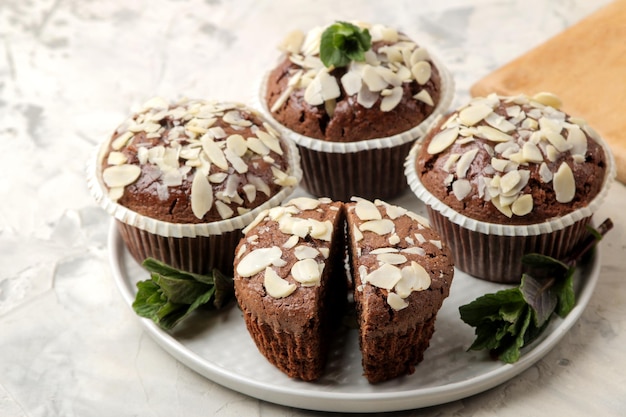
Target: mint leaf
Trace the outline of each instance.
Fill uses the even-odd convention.
[[[531,306],[534,311],[535,326],[541,327],[550,317],[557,305],[558,299],[556,292],[553,287],[554,280],[550,279],[538,280],[527,274],[523,274],[519,288],[527,304]]]
[[[138,291],[132,306],[135,312],[142,317],[149,318],[162,328],[167,330],[172,328],[201,306],[207,304],[212,300],[214,308],[223,308],[232,297],[234,291],[232,278],[228,277],[216,270],[211,275],[203,275],[185,272],[171,267],[151,258],[144,260],[143,266],[151,272],[149,280],[137,282]]]
[[[320,44],[320,59],[326,67],[345,67],[352,61],[365,61],[365,52],[371,48],[371,37],[367,29],[362,29],[350,23],[340,21],[329,26],[322,34]]]
[[[475,339],[468,350],[489,350],[493,356],[507,363],[513,363],[520,359],[522,348],[537,339],[547,327],[554,313],[564,318],[575,306],[575,295],[573,281],[576,263],[613,227],[612,221],[608,218],[597,229],[592,231],[573,248],[572,253],[565,262],[540,254],[526,254],[522,259],[525,271],[519,286],[484,295],[469,303],[459,307],[461,319],[470,326],[475,327]]]

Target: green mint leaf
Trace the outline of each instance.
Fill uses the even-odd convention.
[[[518,320],[515,330],[511,332],[511,336],[508,344],[500,347],[498,354],[498,358],[505,363],[514,363],[519,360],[521,353],[520,349],[525,345],[525,334],[531,322],[532,311],[528,308],[526,308],[521,316],[523,320]]]
[[[336,22],[328,27],[322,34],[320,44],[320,59],[326,67],[335,67],[335,68],[347,66],[352,61],[364,61],[365,57],[364,53],[371,48],[371,36],[367,29],[362,29],[348,22]]]
[[[498,320],[501,316],[501,311],[506,313],[507,309],[513,311],[517,308],[521,308],[524,304],[523,297],[517,288],[502,290],[493,294],[486,294],[480,297],[468,304],[459,307],[461,318],[467,324],[474,327],[478,326],[486,320]]]
[[[219,308],[225,306],[230,300],[234,292],[233,279],[215,270],[209,275],[203,275],[185,272],[169,266],[151,258],[147,258],[142,264],[150,273],[150,279],[137,283],[138,292],[132,306],[135,312],[142,317],[149,318],[162,328],[167,330],[172,328],[201,306],[208,304],[213,300],[212,307]]]
[[[534,311],[535,326],[541,327],[550,317],[557,305],[558,301],[557,295],[553,288],[554,279],[548,279],[538,280],[527,274],[523,274],[519,288],[526,302]]]
[[[557,315],[563,318],[575,307],[575,294],[574,290],[573,279],[575,268],[570,268],[565,279],[555,284],[555,290],[558,299],[558,303],[555,311]]]

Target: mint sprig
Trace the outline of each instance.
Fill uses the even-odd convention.
[[[329,26],[322,34],[320,45],[320,58],[323,64],[327,67],[345,67],[352,61],[365,61],[365,52],[371,48],[371,37],[368,29],[362,29],[353,24],[346,22],[339,21]]]
[[[476,338],[468,350],[489,350],[493,357],[507,363],[513,363],[519,360],[522,348],[537,339],[547,327],[554,314],[564,318],[575,307],[575,297],[573,278],[577,262],[613,227],[612,221],[608,218],[596,229],[589,228],[589,235],[575,247],[568,259],[563,262],[548,256],[534,253],[525,255],[522,259],[525,269],[519,286],[484,295],[468,304],[459,307],[461,318],[464,322],[475,328]]]
[[[142,281],[137,283],[138,292],[132,306],[134,310],[139,316],[151,319],[163,329],[170,330],[201,306],[212,302],[213,307],[219,309],[226,305],[233,295],[233,280],[215,269],[208,275],[195,274],[176,269],[152,258],[147,258],[142,264],[150,273],[150,279]]]

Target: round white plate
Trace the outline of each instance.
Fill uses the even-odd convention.
[[[165,350],[185,365],[214,382],[247,395],[282,405],[321,411],[350,412],[379,412],[411,409],[441,404],[470,396],[491,388],[519,374],[548,353],[561,339],[581,315],[593,292],[599,276],[600,256],[597,248],[589,261],[579,266],[575,279],[578,303],[565,319],[554,318],[542,338],[523,350],[521,359],[516,364],[506,364],[490,359],[486,352],[467,351],[474,338],[474,329],[460,320],[458,307],[486,293],[493,292],[506,287],[477,279],[456,270],[450,294],[437,316],[436,329],[423,361],[417,366],[414,374],[372,386],[362,375],[361,360],[356,330],[351,330],[337,342],[331,352],[325,374],[319,381],[312,383],[290,379],[275,368],[259,353],[248,333],[236,303],[219,312],[199,311],[170,332],[163,331],[150,320],[138,317],[149,335]],[[125,300],[131,307],[136,291],[136,282],[150,278],[149,274],[137,264],[126,249],[113,221],[109,237],[110,260],[115,281]]]

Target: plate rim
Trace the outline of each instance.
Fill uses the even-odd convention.
[[[462,399],[482,392],[501,384],[523,372],[551,351],[579,319],[590,300],[599,279],[601,264],[601,252],[597,245],[593,251],[593,257],[587,266],[589,271],[580,287],[574,308],[557,326],[553,331],[523,354],[519,361],[513,364],[503,364],[497,368],[465,380],[432,387],[395,392],[382,392],[352,393],[310,390],[298,390],[280,385],[271,385],[233,373],[192,351],[170,334],[162,330],[151,320],[136,316],[147,333],[166,352],[192,370],[210,380],[234,391],[259,399],[281,405],[317,411],[370,413],[400,411],[438,405]],[[115,283],[124,300],[131,310],[134,299],[134,286],[122,272],[122,255],[134,261],[127,250],[117,228],[116,222],[113,218],[110,223],[107,242],[110,265]]]

